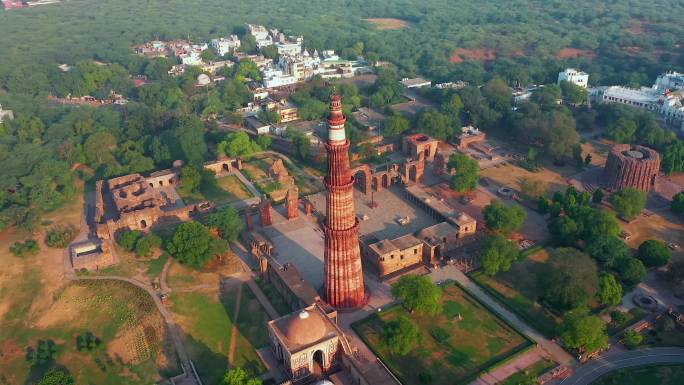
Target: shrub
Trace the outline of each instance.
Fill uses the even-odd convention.
[[[153,250],[159,248],[162,244],[162,240],[160,237],[153,234],[149,234],[139,238],[136,243],[134,249],[135,254],[139,257],[151,256]]]
[[[628,349],[633,349],[639,346],[643,341],[643,335],[633,330],[629,330],[624,333],[624,334],[622,342]]]
[[[33,239],[29,239],[24,242],[15,242],[9,249],[12,254],[18,257],[23,257],[29,255],[35,255],[39,251],[39,247],[37,242]]]
[[[380,336],[381,344],[393,354],[402,355],[402,356],[408,354],[416,344],[419,338],[419,331],[416,325],[410,321],[408,317],[402,315],[391,321],[387,322],[384,326]]]
[[[664,242],[655,240],[647,240],[640,245],[638,251],[638,257],[646,267],[658,267],[666,265],[669,261],[671,256],[671,251]]]
[[[117,235],[116,240],[119,245],[128,251],[133,251],[137,242],[144,234],[140,231],[124,230]]]
[[[71,227],[56,227],[51,229],[47,232],[45,241],[47,246],[55,248],[66,248],[71,242],[76,234],[75,230]]]

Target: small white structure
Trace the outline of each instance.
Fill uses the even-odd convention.
[[[5,120],[10,120],[14,119],[13,111],[11,110],[3,110],[1,103],[0,105],[0,123],[1,123]]]
[[[557,83],[559,86],[562,81],[567,81],[583,88],[588,88],[588,82],[589,76],[587,73],[572,68],[568,68],[558,74],[558,79]]]
[[[418,78],[403,78],[400,83],[406,88],[414,88],[431,87],[431,81],[425,79],[421,77],[416,77]]]
[[[684,90],[684,73],[672,72],[668,72],[664,74],[659,75],[653,87],[653,88],[664,91],[667,90],[673,91],[674,90]]]

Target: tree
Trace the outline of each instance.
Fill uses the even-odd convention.
[[[288,127],[286,131],[286,136],[292,140],[293,152],[296,157],[302,161],[307,161],[310,155],[311,151],[311,142],[309,138],[304,134],[290,127]]]
[[[548,227],[555,244],[562,246],[572,246],[576,244],[581,234],[581,230],[577,222],[568,216],[558,216],[549,222]],[[556,201],[555,205],[560,205]]]
[[[684,141],[678,139],[673,141],[668,145],[664,148],[662,155],[661,167],[664,172],[669,175],[678,172],[684,171]]]
[[[678,214],[684,214],[684,191],[675,194],[674,196],[670,206],[671,211]]]
[[[261,48],[260,52],[264,57],[269,58],[273,60],[276,60],[278,56],[278,50],[276,46],[274,45],[270,45],[265,47]]]
[[[634,143],[636,140],[636,136],[637,128],[636,123],[632,120],[628,118],[623,117],[620,118],[613,124],[608,128],[607,134],[610,139],[618,143]]]
[[[601,304],[611,306],[617,305],[622,302],[622,298],[623,292],[622,287],[613,274],[607,273],[601,275],[599,279],[599,291],[597,297],[598,300]]]
[[[467,192],[475,189],[477,185],[479,166],[477,161],[464,154],[454,154],[449,157],[448,166],[449,169],[454,169],[454,174],[451,179],[450,186],[453,190],[460,192]]]
[[[601,188],[598,188],[593,192],[592,197],[592,202],[596,204],[600,204],[603,200],[605,194]]]
[[[196,192],[199,190],[201,183],[202,176],[198,168],[194,165],[186,165],[181,169],[180,180],[181,185],[188,189],[189,191]]]
[[[227,139],[218,144],[218,152],[223,153],[233,158],[243,156],[251,155],[262,150],[260,146],[256,142],[252,141],[247,133],[243,131],[229,134]]]
[[[547,194],[548,188],[548,183],[542,180],[524,177],[520,184],[522,193],[529,198],[536,199],[543,196]]]
[[[270,148],[272,144],[272,137],[268,135],[259,135],[256,140],[257,145],[263,150],[266,150]]]
[[[415,311],[432,315],[435,315],[441,312],[441,290],[438,286],[431,282],[430,278],[426,276],[406,275],[400,278],[392,287],[391,291],[393,296],[403,302],[403,306],[411,313]]]
[[[162,239],[158,236],[153,234],[149,234],[142,237],[137,240],[134,250],[136,255],[140,257],[147,257],[151,255],[154,249],[161,247],[162,243]]]
[[[613,194],[609,199],[612,206],[620,217],[624,218],[627,220],[631,220],[637,217],[643,210],[646,204],[646,193],[640,190],[634,188],[628,187]]]
[[[483,268],[486,274],[492,276],[501,271],[508,271],[512,263],[519,257],[520,253],[516,242],[506,239],[503,235],[495,234],[487,237],[484,242],[483,251],[481,259]]]
[[[629,349],[633,349],[639,346],[643,341],[643,335],[640,333],[633,330],[628,330],[624,333],[622,341],[625,346]]]
[[[123,230],[117,235],[116,240],[120,246],[129,251],[133,251],[137,242],[143,235],[142,231],[134,230]]]
[[[236,241],[241,231],[244,229],[245,225],[238,213],[233,207],[224,207],[218,211],[209,215],[207,219],[207,225],[218,230],[221,237],[226,240],[232,242]]]
[[[180,119],[177,123],[174,129],[174,134],[181,151],[181,155],[190,163],[199,164],[203,161],[207,151],[207,147],[204,136],[205,130],[203,124],[196,115],[190,115]]]
[[[262,381],[258,378],[250,376],[242,367],[236,367],[231,369],[226,372],[220,385],[262,385]]]
[[[628,257],[617,261],[616,268],[623,282],[627,285],[635,285],[641,282],[646,275],[646,269],[643,263],[638,259],[632,257]]]
[[[212,237],[208,229],[198,222],[184,222],[177,227],[168,243],[167,248],[170,254],[177,258],[180,263],[188,265],[195,268],[201,268],[215,255],[227,252],[227,244],[225,241]]]
[[[617,261],[631,256],[631,250],[623,240],[614,236],[604,235],[600,235],[591,238],[587,243],[586,251],[599,262],[602,268],[610,268],[614,266]]]
[[[586,89],[571,82],[565,81],[561,81],[560,86],[563,97],[570,102],[576,105],[586,103],[588,96],[588,92]]]
[[[516,204],[508,205],[505,204],[499,200],[492,200],[490,204],[483,210],[484,219],[490,229],[507,235],[521,227],[525,222],[527,215],[526,211],[520,206]]]
[[[672,253],[668,246],[664,242],[656,240],[646,240],[639,246],[638,253],[638,257],[646,267],[658,267],[666,265],[669,261]]]
[[[275,124],[280,122],[280,116],[278,112],[274,110],[268,110],[264,111],[260,111],[257,116],[260,121],[267,124]]]
[[[203,50],[200,55],[201,59],[205,62],[209,62],[216,61],[218,57],[216,52],[211,48],[210,48]]]
[[[594,261],[587,255],[574,248],[560,248],[552,250],[549,260],[537,277],[543,289],[543,298],[560,310],[566,310],[574,308],[586,303],[596,296],[598,289],[598,270]]]
[[[383,327],[380,337],[381,343],[383,346],[393,354],[403,356],[409,353],[414,348],[418,341],[420,336],[418,328],[414,323],[410,321],[408,317],[401,315],[395,319],[386,323]]]
[[[44,375],[42,379],[36,385],[74,385],[75,382],[72,376],[66,372],[56,369],[52,369]]]
[[[603,349],[608,348],[608,336],[606,330],[606,325],[599,317],[588,315],[586,309],[576,309],[568,314],[564,323],[562,336],[564,344],[570,348],[579,350],[581,352],[592,352]]]
[[[405,118],[398,114],[390,116],[387,120],[384,121],[382,131],[384,136],[389,137],[396,136],[402,134],[407,131],[410,127],[410,122]]]
[[[426,110],[419,114],[418,123],[419,131],[440,140],[445,141],[455,133],[455,129],[449,117],[435,110]]]

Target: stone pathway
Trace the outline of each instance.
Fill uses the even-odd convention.
[[[234,360],[235,353],[237,344],[238,330],[237,325],[239,318],[240,307],[242,292],[243,285],[244,284],[240,283],[236,297],[235,309],[234,313],[233,322],[231,333],[230,345],[228,355],[228,364],[230,368]]]

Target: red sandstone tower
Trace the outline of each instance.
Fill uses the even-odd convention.
[[[324,272],[324,293],[326,301],[335,308],[354,308],[362,306],[365,300],[364,283],[359,244],[359,222],[356,216],[353,197],[354,180],[350,170],[349,152],[350,142],[346,137],[344,128],[346,120],[342,112],[341,96],[334,94],[331,99],[329,120],[329,137],[325,146],[328,158],[328,171],[325,183],[327,190],[325,233]]]

